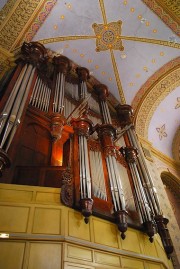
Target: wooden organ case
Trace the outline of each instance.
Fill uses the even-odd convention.
[[[105,85],[98,83],[87,83],[90,78],[88,69],[77,66],[64,56],[49,57],[46,49],[40,44],[36,42],[24,43],[21,49],[21,54],[17,61],[17,66],[9,78],[5,77],[5,81],[1,87],[2,100],[0,106],[0,160],[1,182],[15,184],[43,186],[61,188],[61,199],[64,204],[81,211],[84,217],[84,221],[88,223],[91,213],[116,222],[122,238],[125,239],[125,233],[129,225],[141,229],[147,233],[151,242],[155,233],[159,233],[168,257],[172,253],[173,248],[167,227],[168,220],[162,214],[157,195],[152,179],[147,167],[142,149],[137,137],[133,123],[133,111],[129,105],[119,105],[110,109],[108,102],[109,91]]]

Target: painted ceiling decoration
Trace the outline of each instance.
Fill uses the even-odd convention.
[[[120,1],[110,0],[48,0],[2,0],[0,4],[0,72],[13,65],[13,56],[17,54],[23,42],[38,41],[44,45],[50,54],[63,55],[69,58],[77,65],[84,66],[90,71],[91,81],[95,80],[107,85],[111,93],[110,101],[131,104],[135,112],[136,128],[139,134],[149,140],[153,146],[166,155],[173,159],[172,146],[174,137],[179,127],[180,109],[179,111],[180,62],[179,51],[180,47],[179,40],[180,6],[177,0],[124,0]],[[164,124],[167,135],[160,140],[161,132],[156,129],[160,130]],[[167,118],[167,110],[172,116]]]
[[[143,0],[143,2],[151,8],[167,25],[179,36],[180,36],[180,31],[179,29],[180,17],[179,0]]]

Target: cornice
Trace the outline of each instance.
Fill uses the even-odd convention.
[[[164,154],[160,151],[156,149],[152,146],[152,143],[145,138],[139,135],[138,136],[140,143],[141,141],[142,146],[145,146],[149,151],[150,149],[151,155],[152,155],[163,162],[164,164],[165,162],[168,166],[178,169],[176,170],[180,170],[180,162],[173,159]]]
[[[151,151],[154,157],[155,157],[160,160],[164,163],[171,167],[172,168],[177,169],[175,170],[180,171],[180,162],[178,162],[169,157],[156,149],[153,147],[151,147]]]

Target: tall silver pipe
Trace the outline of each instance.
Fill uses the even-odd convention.
[[[118,188],[119,196],[121,203],[121,209],[124,210],[125,210],[125,200],[123,190],[120,176],[117,166],[117,162],[114,156],[111,156],[113,164],[116,177],[117,184]]]
[[[108,158],[109,156],[106,157],[106,162],[108,170],[109,177],[110,183],[111,192],[114,206],[115,207],[115,211],[118,211],[118,207],[116,198],[115,189],[114,183],[112,177],[112,172],[110,167],[109,158]]]
[[[26,89],[21,102],[20,107],[17,113],[16,119],[13,126],[10,136],[8,140],[8,143],[6,147],[5,151],[9,151],[8,150],[10,146],[17,129],[18,125],[19,125],[20,121],[24,108],[29,92],[31,87],[32,81],[34,77],[34,73],[36,69],[37,68],[33,68],[32,72],[29,79]]]
[[[35,85],[34,85],[32,93],[30,99],[29,103],[30,105],[33,99],[33,95],[34,96],[36,89],[37,91],[38,78],[37,76],[35,83]]]
[[[31,102],[32,106],[35,106],[36,97],[39,90],[40,84],[41,84],[41,80],[38,76],[38,80],[33,96],[32,97],[32,101]]]
[[[0,118],[0,134],[1,134],[8,118],[8,116],[12,107],[17,94],[18,94],[18,92],[20,85],[22,82],[24,76],[27,69],[27,64],[26,64],[21,71],[21,72],[14,86],[10,95],[4,108]]]
[[[87,140],[85,136],[83,136],[84,144],[85,160],[86,173],[87,189],[88,198],[91,198],[91,180],[90,173],[89,164],[88,153]]]
[[[144,154],[140,145],[139,144],[138,140],[135,133],[130,129],[126,132],[128,132],[128,135],[131,140],[133,144],[138,150],[139,152],[138,159],[140,163],[140,166],[142,169],[144,183],[146,186],[146,191],[150,201],[152,201],[153,205],[152,206],[152,210],[156,212],[154,213],[157,215],[162,214],[160,207],[159,201],[151,176],[147,167],[147,165],[143,156],[144,156]]]

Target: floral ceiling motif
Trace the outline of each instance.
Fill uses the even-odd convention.
[[[167,137],[166,129],[164,128],[166,128],[164,123],[161,127],[156,128],[157,131],[159,135],[159,139],[161,140],[165,137]]]
[[[123,45],[122,47],[121,35],[121,31],[122,21],[119,20],[119,21],[106,24],[98,24],[94,23],[92,26],[94,30],[96,37],[96,51],[102,51],[110,49],[113,49],[123,51],[124,49]]]

